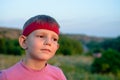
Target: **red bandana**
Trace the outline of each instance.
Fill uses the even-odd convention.
[[[59,35],[59,29],[58,25],[54,24],[51,26],[51,25],[47,23],[41,24],[43,23],[38,23],[34,22],[29,25],[24,29],[22,34],[25,36],[27,36],[32,32],[35,30],[40,29],[45,29],[50,30],[54,32]]]

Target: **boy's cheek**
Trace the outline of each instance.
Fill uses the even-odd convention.
[[[57,44],[57,48],[58,50],[60,46],[58,42]]]

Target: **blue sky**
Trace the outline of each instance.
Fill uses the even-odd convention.
[[[84,34],[92,36],[105,37],[115,37],[120,36],[120,0],[0,0],[0,26],[7,27],[18,28],[22,29],[22,27],[26,20],[33,16],[40,14],[44,14],[49,15],[55,18],[59,23],[61,27],[60,29],[62,33],[69,33],[80,34]]]

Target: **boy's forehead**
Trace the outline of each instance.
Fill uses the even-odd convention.
[[[57,34],[53,31],[45,29],[38,29],[34,31],[32,31],[36,34],[42,34],[40,33],[45,34],[50,34],[56,36],[58,36],[58,34]]]

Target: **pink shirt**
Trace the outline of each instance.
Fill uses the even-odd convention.
[[[61,69],[57,67],[47,64],[47,66],[41,70],[34,70],[27,67],[21,62],[23,61],[21,61],[19,62],[12,67],[8,69],[4,70],[1,72],[0,73],[0,80],[66,80],[66,79]]]

